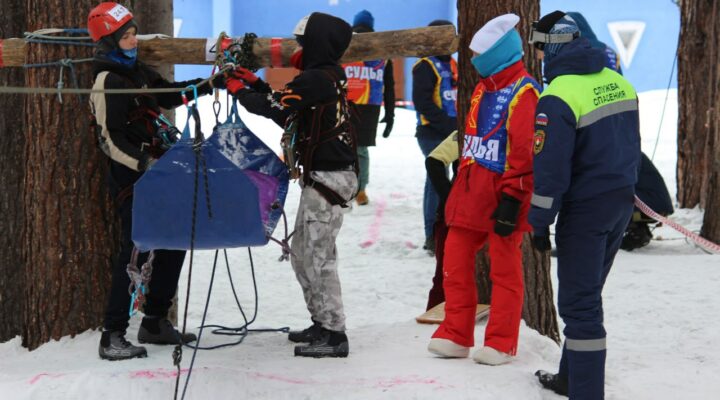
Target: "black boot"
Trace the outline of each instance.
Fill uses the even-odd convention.
[[[567,378],[562,377],[558,374],[553,374],[547,371],[542,370],[538,370],[535,374],[542,386],[546,389],[551,390],[560,395],[568,396],[568,383]]]
[[[192,342],[197,339],[196,335],[191,333],[182,334],[174,328],[171,322],[165,318],[145,316],[142,321],[138,333],[138,342],[145,343],[162,345],[179,344],[184,344]]]
[[[434,256],[435,254],[435,241],[433,236],[431,236],[425,239],[427,240],[424,242],[423,249],[427,251],[429,255]]]
[[[101,359],[113,361],[118,360],[122,360],[134,358],[142,358],[147,357],[147,352],[145,348],[141,346],[135,346],[124,338],[125,331],[103,331],[99,347],[99,355]]]
[[[646,222],[630,222],[623,237],[621,245],[621,249],[628,251],[643,247],[650,243],[652,238],[652,234]]]
[[[322,328],[320,338],[307,345],[296,346],[294,350],[295,356],[322,358],[323,357],[347,357],[349,352],[349,346],[347,337],[344,332],[332,331]]]
[[[320,338],[322,332],[322,328],[320,324],[313,320],[313,325],[301,331],[290,331],[288,334],[288,340],[297,343],[310,343]]]

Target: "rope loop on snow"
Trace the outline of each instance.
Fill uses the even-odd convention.
[[[648,216],[671,227],[693,241],[699,246],[710,253],[720,254],[720,245],[719,245],[708,240],[691,231],[679,224],[659,214],[653,210],[635,195],[635,206]]]

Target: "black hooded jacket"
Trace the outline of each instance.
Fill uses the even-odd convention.
[[[337,88],[336,81],[345,86],[347,77],[338,62],[351,42],[352,32],[350,25],[341,19],[327,14],[315,12],[309,16],[301,41],[303,45],[302,62],[302,72],[284,87],[282,91],[273,92],[267,83],[259,79],[249,90],[242,90],[234,95],[248,111],[271,119],[280,126],[285,127],[291,115],[297,118],[299,139],[309,138],[315,129],[324,132],[330,131],[344,121],[338,121],[338,110],[345,93]],[[350,132],[342,132],[331,139],[320,143],[312,153],[312,169],[317,171],[340,170],[353,166],[356,158],[353,141]]]
[[[90,101],[99,132],[100,146],[113,162],[112,166],[113,176],[117,184],[122,187],[129,186],[137,180],[149,164],[150,159],[159,156],[149,151],[149,144],[153,141],[157,128],[153,123],[154,118],[142,110],[149,109],[159,113],[161,108],[171,109],[182,104],[181,93],[169,93],[139,94],[113,94],[95,93],[91,95]],[[140,62],[136,62],[134,66],[124,66],[105,59],[99,54],[93,62],[94,89],[180,88],[199,83],[202,79],[180,82],[170,82],[161,77],[154,69]],[[212,89],[208,84],[198,88],[198,94],[210,93]],[[192,99],[192,92],[187,98]]]

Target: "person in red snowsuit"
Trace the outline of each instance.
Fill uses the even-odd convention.
[[[473,354],[475,362],[491,365],[507,363],[516,354],[524,291],[523,285],[521,244],[523,233],[531,230],[527,218],[533,186],[532,174],[533,154],[534,116],[540,86],[528,73],[522,61],[522,42],[515,26],[520,18],[513,14],[506,14],[489,21],[473,37],[470,47],[475,54],[471,62],[482,76],[472,95],[470,110],[467,115],[461,163],[446,204],[445,216],[449,231],[445,246],[444,265],[445,319],[433,335],[427,350],[442,357],[467,357],[474,344],[475,311],[477,302],[475,278],[475,254],[489,242],[490,276],[492,283],[491,307],[483,347]]]

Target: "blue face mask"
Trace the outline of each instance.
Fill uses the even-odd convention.
[[[134,66],[137,59],[137,48],[129,50],[115,49],[108,53],[107,54],[107,58],[116,63],[128,67]]]
[[[128,58],[129,59],[133,59],[134,61],[137,57],[137,47],[130,50],[121,50],[124,56]]]

